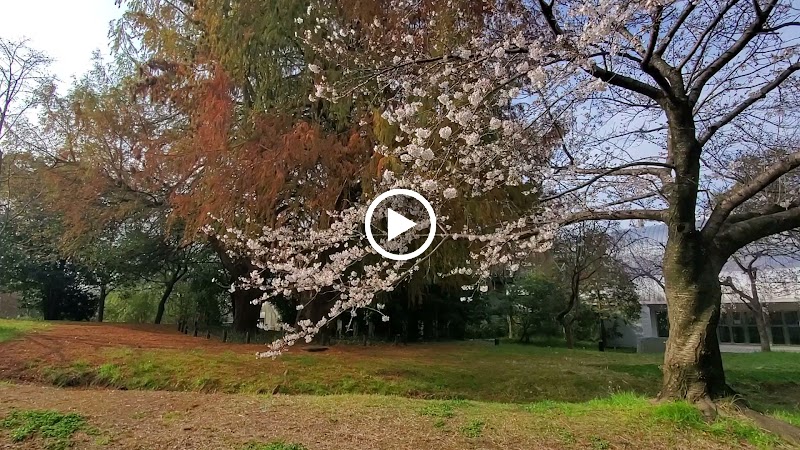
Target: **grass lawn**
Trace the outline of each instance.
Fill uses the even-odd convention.
[[[509,343],[464,342],[394,346],[336,345],[325,352],[309,353],[297,348],[275,360],[254,358],[259,346],[222,343],[165,332],[72,324],[69,333],[83,333],[77,337],[59,331],[68,327],[59,324],[37,335],[37,345],[59,347],[59,360],[48,357],[53,353],[32,354],[23,339],[0,345],[21,360],[14,364],[25,368],[20,378],[57,386],[89,386],[151,391],[197,391],[215,395],[247,394],[270,399],[273,393],[289,394],[318,417],[338,418],[343,410],[383,411],[422,420],[431,433],[445,433],[457,440],[504,442],[529,433],[528,448],[626,448],[626,442],[636,448],[683,448],[686,442],[698,443],[696,448],[727,448],[742,443],[757,448],[781,447],[780,441],[743,418],[728,418],[707,425],[694,408],[682,403],[653,405],[650,401],[660,387],[662,355],[538,346]],[[730,384],[747,398],[752,405],[790,423],[800,426],[800,354],[776,353],[724,354],[724,361]],[[272,441],[243,441],[241,445],[266,446]],[[271,437],[296,442],[298,437],[290,434]],[[301,440],[309,449],[323,448]],[[131,342],[116,342],[124,337]]]
[[[37,321],[13,320],[0,319],[0,343],[16,338],[24,334],[32,331],[44,329],[48,326],[46,323]]]

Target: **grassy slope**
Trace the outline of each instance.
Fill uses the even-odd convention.
[[[394,347],[352,348],[312,354],[295,351],[274,360],[257,359],[250,355],[231,352],[211,353],[198,350],[191,351],[113,348],[67,366],[42,368],[51,382],[61,385],[95,383],[134,389],[193,390],[263,393],[272,391],[278,384],[282,393],[319,395],[353,393],[388,394],[427,398],[451,398],[518,403],[541,400],[584,401],[618,392],[634,392],[649,396],[655,395],[659,387],[661,355],[649,355],[527,346],[508,344],[495,347],[480,343],[414,345],[398,350]],[[730,383],[740,391],[787,407],[800,405],[800,354],[776,353],[769,354],[725,354],[724,359]]]
[[[362,402],[360,394],[396,395],[431,400],[423,407],[396,397],[367,397],[372,402],[385,402],[386,407],[402,408],[413,404],[417,413],[430,417],[432,426],[460,434],[481,434],[486,427],[498,431],[497,418],[509,414],[508,422],[535,432],[542,440],[547,436],[564,437],[557,446],[571,440],[586,443],[595,435],[598,449],[616,433],[630,437],[633,428],[642,428],[664,442],[698,434],[715,443],[737,440],[768,448],[775,444],[768,435],[760,434],[745,421],[723,421],[710,426],[699,422],[692,407],[649,404],[643,399],[655,395],[659,386],[661,356],[503,344],[499,348],[482,342],[380,347],[337,346],[327,353],[306,353],[297,349],[275,360],[260,360],[233,344],[230,351],[147,349],[111,347],[68,363],[31,362],[29,369],[55,385],[95,385],[132,389],[248,393],[270,393],[277,388],[280,393],[321,395],[341,394],[347,397],[331,397],[336,404]],[[768,354],[725,354],[724,359],[730,383],[758,406],[791,423],[800,425],[800,354],[776,353]],[[322,397],[303,397],[321,405],[327,405]],[[463,419],[456,421],[448,420],[457,415]]]
[[[0,343],[19,337],[28,332],[46,328],[48,325],[42,322],[33,321],[13,320],[0,319]]]

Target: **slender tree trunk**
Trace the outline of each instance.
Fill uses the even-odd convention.
[[[165,289],[159,302],[156,315],[154,322],[156,324],[161,324],[165,310],[165,306],[173,290],[175,285],[179,279],[176,271],[169,279],[165,285]]]
[[[757,329],[759,336],[761,351],[764,352],[771,352],[771,337],[769,333],[767,325],[768,321],[760,301],[757,285],[757,269],[751,264],[750,268],[747,272],[750,284],[751,294],[749,304],[754,314]]]
[[[508,331],[508,339],[510,340],[514,339],[513,326],[513,317],[510,313],[507,315]]]
[[[757,330],[759,335],[761,351],[764,352],[771,352],[771,337],[768,329],[766,316],[760,303],[756,300],[750,304],[753,308]]]
[[[561,324],[564,332],[565,341],[568,348],[573,349],[574,347],[574,339],[572,325],[574,321],[574,317],[570,318],[568,315],[575,312],[578,302],[580,287],[580,275],[574,272],[571,278],[571,289],[569,301],[565,309],[558,313],[556,317],[557,322]]]
[[[104,318],[104,311],[106,298],[108,294],[107,289],[105,284],[100,284],[100,293],[98,305],[98,315],[97,322],[103,322]]]
[[[573,320],[567,320],[563,322],[563,327],[567,348],[572,349],[574,348],[574,341],[573,324]]]
[[[607,344],[606,333],[605,321],[602,317],[600,318],[599,329],[600,336],[599,343],[599,351],[604,352]]]

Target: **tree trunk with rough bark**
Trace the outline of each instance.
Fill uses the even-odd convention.
[[[703,402],[727,395],[732,392],[726,384],[717,335],[717,329],[720,313],[721,290],[717,279],[718,271],[713,268],[704,268],[702,262],[687,266],[682,266],[672,263],[664,267],[668,282],[666,293],[670,326],[663,369],[664,377],[659,399],[685,399],[691,402]]]
[[[233,328],[235,332],[243,333],[256,330],[260,316],[261,304],[253,304],[252,302],[260,297],[260,292],[248,290],[249,291],[237,290],[230,294],[233,308]]]
[[[664,358],[662,387],[658,397],[662,399],[683,399],[702,405],[732,392],[726,383],[717,334],[721,301],[721,288],[718,276],[726,257],[715,253],[716,245],[705,241],[697,227],[696,210],[700,171],[700,156],[702,149],[697,139],[690,105],[674,103],[666,112],[669,125],[669,152],[674,164],[674,181],[665,191],[669,204],[668,236],[663,262],[670,330]]]

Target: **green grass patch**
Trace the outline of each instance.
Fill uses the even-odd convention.
[[[476,438],[480,437],[483,433],[485,426],[485,422],[477,419],[473,419],[461,427],[460,431],[465,437],[470,438]]]
[[[30,332],[43,329],[48,327],[48,325],[42,322],[25,320],[16,320],[0,319],[0,343],[8,341],[19,337]]]
[[[72,436],[79,431],[87,429],[87,422],[82,416],[73,413],[65,414],[55,411],[27,410],[29,411],[12,411],[0,424],[1,428],[10,429],[12,442],[20,442],[37,436],[43,438],[47,449],[57,450],[69,448]]]
[[[678,432],[692,431],[710,435],[724,442],[728,442],[733,445],[743,442],[758,448],[773,448],[779,446],[781,442],[779,438],[762,430],[746,418],[723,416],[712,422],[707,422],[697,407],[685,402],[670,402],[654,404],[649,399],[633,393],[622,393],[579,403],[545,401],[524,405],[523,410],[540,417],[553,417],[554,421],[561,417],[567,417],[571,420],[583,420],[589,418],[613,417],[620,423],[644,429]],[[784,413],[775,416],[791,422],[799,417]],[[594,442],[589,443],[596,449]]]
[[[291,443],[287,443],[283,441],[275,441],[270,443],[258,443],[252,442],[245,445],[241,450],[307,450],[307,448],[300,444]]]
[[[420,411],[420,415],[438,418],[452,418],[455,414],[455,409],[461,407],[468,406],[469,402],[462,400],[458,400],[438,401],[434,400],[427,403]]]
[[[107,363],[99,366],[96,371],[96,379],[104,384],[114,386],[118,384],[122,381],[123,377],[122,371],[120,367],[115,364],[111,363]]]

